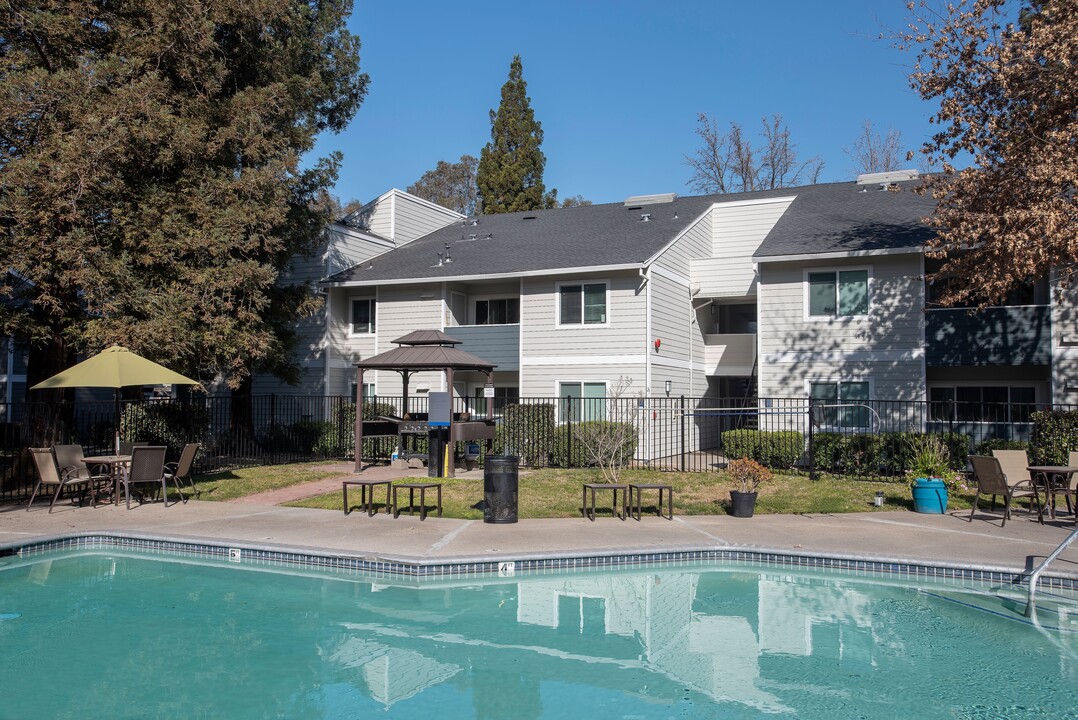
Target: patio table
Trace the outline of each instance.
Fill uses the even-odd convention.
[[[113,502],[118,504],[119,490],[120,480],[122,469],[131,462],[132,455],[103,455],[82,458],[87,465],[100,465],[108,467],[108,474],[113,478]]]
[[[1073,477],[1078,471],[1078,466],[1049,466],[1028,466],[1026,470],[1030,472],[1033,483],[1045,490],[1046,497],[1039,514],[1043,515],[1046,508],[1050,511],[1050,518],[1055,519],[1055,496],[1059,493],[1063,493],[1074,518],[1076,526],[1078,523],[1078,510],[1075,506],[1076,494],[1073,484]]]

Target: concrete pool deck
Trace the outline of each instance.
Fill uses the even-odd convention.
[[[90,533],[106,533],[302,551],[361,558],[421,562],[600,554],[734,548],[862,559],[883,559],[1019,571],[1034,567],[1063,541],[1074,527],[1069,514],[1042,526],[1020,511],[1001,529],[999,513],[978,515],[970,524],[968,510],[936,516],[905,512],[876,512],[841,514],[761,515],[744,520],[725,516],[677,516],[671,521],[647,515],[641,521],[602,517],[593,522],[581,518],[522,520],[515,524],[493,525],[480,521],[401,515],[397,520],[383,512],[371,517],[357,510],[346,516],[342,512],[247,503],[191,502],[164,507],[159,502],[126,509],[122,506],[77,507],[61,502],[50,515],[44,502],[27,512],[24,505],[0,505],[0,549],[67,535]],[[1049,574],[1078,578],[1078,546],[1076,542],[1051,566]]]

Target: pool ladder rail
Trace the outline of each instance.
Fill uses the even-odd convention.
[[[1029,583],[1025,613],[1025,617],[1029,618],[1033,617],[1035,611],[1036,589],[1040,576],[1052,561],[1054,561],[1078,536],[1078,527],[1076,527],[1060,545],[1035,569],[1029,574]]]

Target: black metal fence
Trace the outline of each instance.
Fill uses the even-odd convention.
[[[595,464],[588,440],[612,428],[632,428],[621,434],[621,457],[631,457],[634,465],[666,471],[701,472],[721,469],[729,458],[749,456],[776,467],[811,473],[830,472],[860,478],[901,477],[908,468],[910,438],[927,433],[945,436],[954,467],[964,466],[967,453],[1030,440],[1031,412],[1040,409],[1074,409],[1026,404],[894,401],[844,403],[796,398],[634,397],[606,398],[544,397],[503,400],[458,397],[454,411],[484,418],[490,401],[496,421],[495,453],[517,455],[525,467],[577,467]],[[0,404],[0,497],[26,497],[33,485],[33,472],[25,448],[60,443],[81,444],[87,454],[108,453],[118,432],[123,441],[147,441],[168,446],[173,460],[187,442],[202,443],[195,472],[313,460],[354,459],[355,404],[350,397],[269,395],[252,397],[196,396],[191,400],[158,399],[124,402],[119,408],[112,402]],[[399,397],[377,396],[364,401],[364,418],[426,413],[426,397],[411,398],[406,409]],[[363,456],[366,461],[388,461],[397,444],[393,438],[364,438]]]

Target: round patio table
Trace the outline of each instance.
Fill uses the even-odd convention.
[[[123,468],[131,462],[132,455],[103,455],[99,456],[84,457],[83,460],[88,465],[100,465],[108,467],[108,473],[113,479],[113,489],[112,498],[114,503],[118,505],[119,488],[121,473]]]
[[[1040,510],[1040,515],[1043,515],[1045,508],[1049,510],[1050,518],[1055,519],[1055,495],[1062,493],[1065,498],[1075,520],[1075,524],[1078,525],[1078,510],[1075,506],[1075,489],[1072,485],[1074,476],[1078,471],[1078,466],[1049,466],[1028,466],[1027,470],[1031,473],[1031,478],[1034,484],[1044,489],[1046,496],[1045,501]]]

